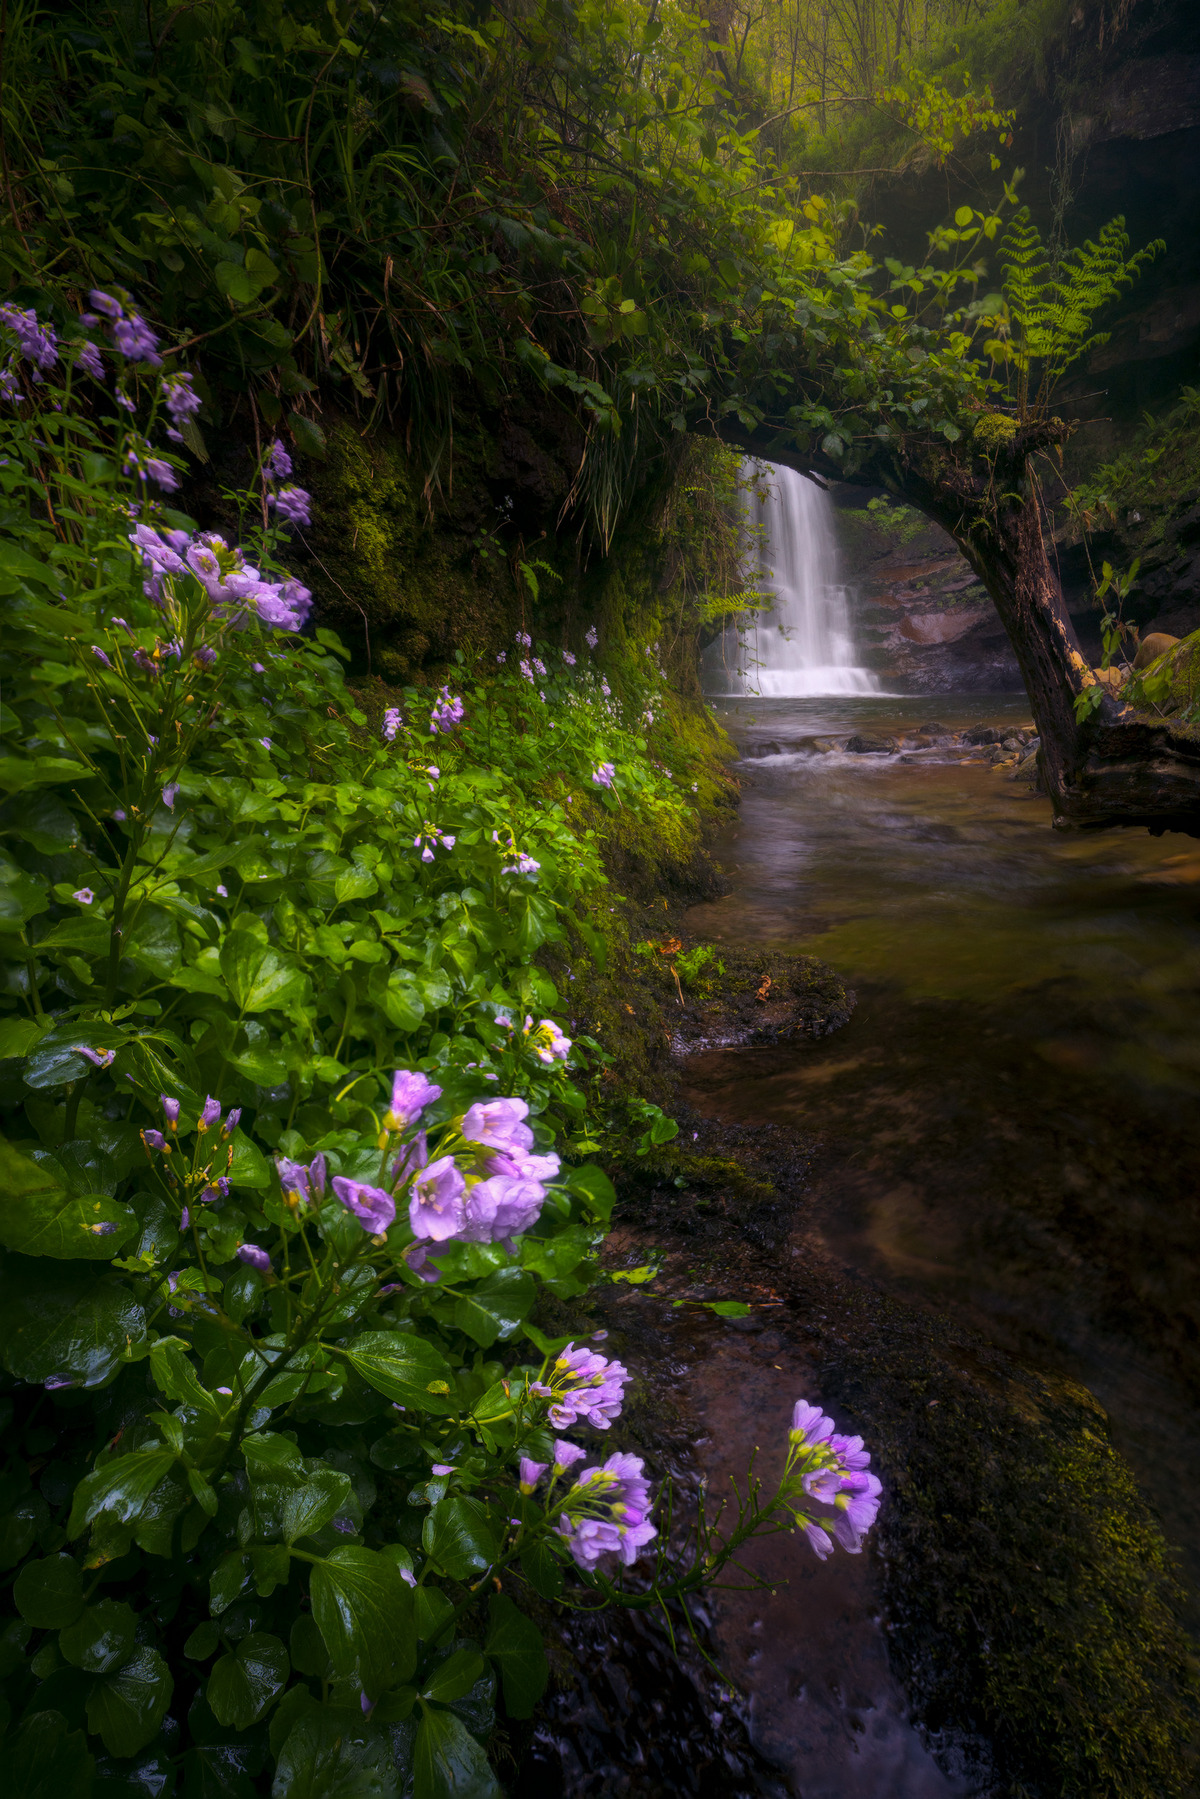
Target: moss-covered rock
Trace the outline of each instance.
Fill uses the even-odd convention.
[[[1122,697],[1130,704],[1170,716],[1192,717],[1200,704],[1200,630],[1177,642],[1143,669],[1134,671],[1125,684]]]

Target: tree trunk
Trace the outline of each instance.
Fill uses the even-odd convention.
[[[1063,829],[1135,825],[1157,834],[1170,830],[1200,836],[1200,729],[1139,712],[1107,695],[1082,724],[1075,718],[1074,699],[1096,679],[1082,653],[1046,550],[1038,489],[1030,467],[1034,456],[1067,438],[1070,427],[1056,420],[1031,424],[986,456],[962,450],[881,446],[850,473],[820,454],[791,449],[765,430],[751,432],[723,420],[720,433],[727,442],[769,462],[864,485],[881,485],[941,525],[953,538],[991,596],[1013,646],[1039,733],[1042,777],[1054,807],[1056,826]]]

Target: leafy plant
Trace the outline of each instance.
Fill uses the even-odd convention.
[[[529,640],[461,693],[405,691],[373,719],[343,682],[341,646],[329,631],[303,636],[310,598],[283,566],[290,531],[310,507],[281,442],[266,445],[242,515],[269,519],[243,551],[153,497],[175,489],[175,455],[151,440],[162,420],[193,417],[191,383],[157,373],[157,340],[126,296],[94,292],[91,320],[62,338],[30,309],[0,314],[10,339],[0,465],[0,601],[7,666],[0,765],[3,1173],[0,1344],[9,1430],[0,1561],[13,1572],[0,1667],[15,1791],[163,1790],[182,1772],[186,1791],[394,1795],[498,1794],[486,1751],[497,1711],[528,1718],[548,1676],[542,1636],[519,1602],[685,1606],[757,1533],[802,1525],[819,1555],[832,1547],[809,1493],[834,1506],[829,1528],[853,1550],[879,1505],[859,1447],[801,1405],[775,1489],[749,1476],[728,1520],[701,1509],[669,1555],[640,1457],[593,1457],[574,1436],[607,1430],[620,1413],[629,1371],[594,1348],[543,1333],[537,1302],[585,1294],[615,1194],[603,1169],[571,1158],[589,1131],[582,1075],[598,1045],[572,1043],[554,1019],[560,995],[536,955],[548,943],[603,960],[607,947],[588,900],[604,886],[588,808],[679,813],[686,803],[646,755],[641,731],[661,678],[653,664],[622,709],[601,674]],[[120,415],[95,418],[78,393],[116,368]],[[678,1130],[653,1104],[635,1103],[640,1152]]]

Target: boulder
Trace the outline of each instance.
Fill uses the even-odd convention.
[[[893,754],[898,746],[893,738],[887,737],[857,734],[849,739],[845,747],[850,754]]]
[[[1152,632],[1141,640],[1133,661],[1133,668],[1138,671],[1145,669],[1167,651],[1175,646],[1181,640],[1164,632]]]
[[[962,740],[964,744],[976,746],[990,745],[1002,742],[1005,734],[1003,730],[985,726],[977,726],[969,728],[962,733]]]
[[[926,722],[919,725],[917,729],[919,734],[933,738],[949,735],[948,728],[941,724],[934,722]]]

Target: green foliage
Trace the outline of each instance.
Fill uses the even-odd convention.
[[[1080,535],[1117,528],[1149,547],[1161,542],[1171,518],[1191,508],[1200,489],[1200,389],[1184,386],[1178,402],[1159,418],[1147,414],[1125,449],[1111,461],[1095,466],[1064,497],[1073,530]]]
[[[623,1517],[556,1476],[537,1496],[525,1460],[555,1461],[549,1396],[572,1390],[572,1365],[535,1322],[539,1301],[585,1294],[616,1194],[602,1169],[579,1161],[602,1126],[587,1101],[601,1046],[560,1033],[551,963],[607,961],[597,821],[629,817],[660,840],[694,831],[692,802],[647,750],[666,680],[654,653],[627,662],[619,698],[596,667],[526,636],[496,662],[456,665],[461,696],[404,690],[372,718],[344,682],[344,649],[330,630],[297,636],[296,584],[263,581],[286,544],[278,528],[257,533],[252,560],[153,500],[118,468],[135,426],[87,416],[74,398],[75,354],[0,430],[0,605],[7,664],[0,764],[3,1174],[0,1346],[12,1430],[0,1562],[15,1570],[0,1678],[20,1725],[15,1766],[85,1799],[98,1753],[160,1783],[180,1762],[199,1790],[362,1795],[499,1793],[486,1753],[500,1690],[513,1717],[530,1716],[547,1675],[539,1631],[492,1579],[518,1565],[541,1595],[574,1588],[591,1603],[657,1603],[695,1593],[753,1535],[803,1513],[800,1447],[772,1497],[751,1482],[725,1535],[701,1513],[690,1552],[630,1595],[568,1548],[576,1517]],[[677,1134],[660,1107],[639,1099],[619,1122],[642,1132],[637,1154]],[[125,392],[137,417],[152,376],[126,371]],[[495,1102],[526,1145],[486,1135]],[[251,517],[257,494],[226,496]],[[34,1487],[52,1444],[54,1475]]]
[[[997,334],[984,347],[1015,374],[1015,400],[1020,418],[1044,413],[1065,370],[1109,337],[1092,329],[1096,314],[1137,277],[1142,267],[1166,248],[1161,239],[1128,256],[1129,240],[1123,217],[1114,219],[1101,228],[1098,243],[1086,242],[1055,263],[1026,207],[1016,213],[1002,239],[999,254],[1003,269],[1004,308],[995,319]]]

